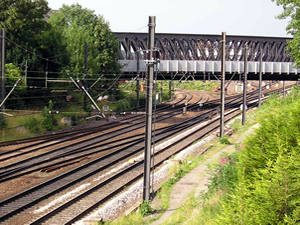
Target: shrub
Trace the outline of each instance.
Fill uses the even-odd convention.
[[[53,109],[53,104],[51,100],[49,102],[49,106],[47,107],[45,106],[43,110],[42,117],[42,127],[49,131],[53,130],[56,125],[57,127],[57,121],[54,114],[51,113]]]
[[[6,128],[7,124],[7,122],[3,114],[0,113],[0,129],[2,129]]]
[[[239,157],[238,172],[238,181],[234,190],[235,194],[227,196],[227,200],[222,203],[222,213],[216,221],[219,224],[295,224],[300,220],[300,211],[299,207],[300,197],[299,193],[300,181],[300,144],[300,91],[293,93],[285,99],[273,97],[270,101],[263,105],[258,117],[261,125],[256,131],[255,135],[248,139],[246,146],[241,152]]]
[[[30,129],[28,130],[34,133],[37,133],[41,131],[40,119],[39,121],[38,119],[34,117],[32,117],[24,119],[23,124],[25,128]]]
[[[139,207],[139,211],[140,213],[143,217],[152,213],[153,211],[153,210],[150,205],[150,202],[148,201],[144,201]]]

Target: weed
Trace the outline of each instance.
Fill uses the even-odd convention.
[[[150,203],[149,201],[143,201],[143,202],[139,207],[139,212],[143,217],[148,215],[152,213],[153,213],[153,209],[151,208]]]
[[[231,144],[229,140],[229,137],[228,136],[224,136],[220,138],[220,142],[221,144],[230,145]]]

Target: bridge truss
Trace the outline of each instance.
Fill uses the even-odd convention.
[[[217,35],[177,34],[161,34],[159,33],[155,35],[155,45],[160,53],[160,63],[158,67],[159,73],[159,78],[176,79],[182,79],[182,74],[188,79],[197,79],[201,80],[211,75],[211,79],[217,79],[221,72],[221,57],[222,43],[221,36]],[[287,50],[287,42],[290,38],[270,37],[242,36],[232,36],[228,35],[226,38],[226,79],[238,80],[243,72],[244,48],[248,46],[248,66],[249,70],[248,79],[253,80],[257,80],[260,66],[260,56],[262,53],[262,71],[264,80],[298,80],[298,74],[300,70],[295,67],[292,58]],[[146,66],[144,62],[147,57],[147,33],[114,33],[119,40],[120,46],[119,56],[120,62],[123,66],[123,71],[126,75],[137,73],[146,73]]]

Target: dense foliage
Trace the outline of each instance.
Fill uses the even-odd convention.
[[[292,39],[289,43],[289,49],[290,49],[295,60],[298,66],[300,66],[300,1],[298,0],[271,0],[276,2],[278,6],[279,5],[282,5],[284,10],[282,14],[278,16],[280,17],[278,18],[289,18],[290,22],[287,28],[287,30],[293,37],[293,41]]]
[[[18,76],[27,74],[28,79],[26,81],[27,86],[32,88],[26,88],[24,81],[20,84],[24,89],[22,93],[20,89],[13,93],[6,104],[8,108],[15,108],[16,103],[20,108],[34,104],[41,109],[49,100],[55,98],[55,106],[64,105],[60,101],[64,101],[67,95],[76,95],[72,92],[76,87],[72,84],[47,82],[47,79],[67,79],[70,74],[75,78],[82,79],[85,75],[86,71],[85,60],[85,46],[87,46],[88,57],[87,61],[89,74],[86,78],[91,80],[85,83],[88,88],[101,74],[106,73],[116,74],[119,70],[118,57],[118,44],[117,40],[113,35],[108,24],[102,16],[95,15],[93,11],[82,8],[79,4],[68,6],[64,5],[59,11],[50,11],[47,0],[0,0],[0,28],[5,28],[6,38],[6,52],[5,59],[7,64],[6,73],[6,89],[7,93]],[[98,82],[93,89],[99,93],[99,87],[106,88],[111,85],[110,81]],[[65,95],[58,98],[55,90],[69,90]],[[40,100],[35,97],[40,95]]]
[[[41,47],[43,44],[42,33],[50,28],[44,16],[49,12],[48,3],[44,0],[0,0],[0,27],[5,29],[7,41],[6,44],[6,62],[13,63],[20,68],[25,66],[25,59],[27,55],[30,64],[36,69],[41,66],[42,62],[40,60],[36,55],[40,54]],[[26,49],[31,52],[30,53],[23,50]]]
[[[101,73],[114,72],[118,72],[118,44],[117,40],[109,29],[109,26],[102,16],[95,15],[93,11],[82,8],[79,4],[69,6],[65,5],[58,12],[53,14],[49,20],[49,22],[54,29],[60,32],[63,38],[63,43],[66,47],[66,52],[69,58],[69,62],[64,69],[71,72],[71,73],[82,74],[81,77],[85,72],[85,48],[87,48],[88,56],[88,70],[92,77],[97,77]]]
[[[261,110],[263,112],[260,117],[260,126],[253,137],[249,138],[246,147],[239,153],[238,174],[238,178],[234,190],[234,194],[228,194],[222,204],[222,213],[218,218],[216,224],[296,224],[300,219],[300,153],[300,92],[296,91],[286,99],[279,98],[275,98],[266,103]]]

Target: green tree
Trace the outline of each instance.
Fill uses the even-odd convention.
[[[293,40],[289,41],[289,49],[290,49],[295,60],[297,65],[300,66],[300,1],[298,0],[271,0],[277,3],[277,5],[279,5],[283,6],[284,12],[278,16],[278,17],[282,19],[286,18],[290,18],[290,21],[288,26],[287,27],[287,31],[293,36]]]
[[[24,47],[33,53],[28,53],[28,59],[31,64],[37,64],[38,60],[37,56],[42,40],[42,32],[50,27],[45,19],[45,15],[49,12],[48,4],[46,0],[0,0],[0,27],[4,28],[6,32],[6,36],[8,39],[6,46],[6,58],[8,63],[13,63],[19,67],[24,64],[26,52],[24,51]]]
[[[69,63],[65,66],[64,70],[77,74],[79,78],[83,77],[85,70],[85,45],[88,44],[88,58],[89,78],[93,77],[94,78],[98,76],[96,74],[116,72],[119,70],[118,57],[118,44],[117,40],[112,33],[107,22],[106,22],[102,16],[95,15],[93,11],[83,8],[77,4],[69,6],[65,5],[60,9],[58,13],[55,13],[50,17],[49,22],[54,28],[62,34],[65,47],[66,45],[66,53],[68,53]]]
[[[118,57],[118,42],[112,33],[107,22],[106,22],[102,16],[95,15],[93,11],[82,8],[79,4],[69,6],[65,5],[60,9],[58,13],[55,13],[50,17],[49,22],[52,26],[62,34],[63,38],[69,58],[69,64],[65,66],[65,70],[72,72],[70,73],[83,74],[77,77],[82,77],[85,70],[85,45],[88,44],[88,67],[90,76],[95,78],[97,74],[112,72],[116,72],[119,70]]]
[[[7,88],[8,86],[10,89],[21,76],[21,73],[18,67],[11,63],[5,65],[5,72],[6,70],[5,77],[5,84]],[[24,80],[21,80],[16,88],[17,89],[24,89]]]

